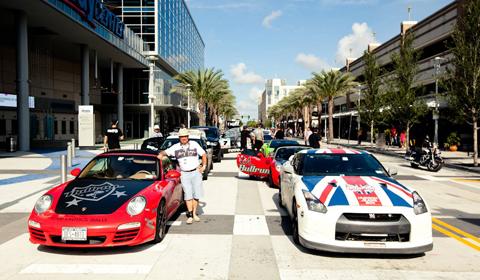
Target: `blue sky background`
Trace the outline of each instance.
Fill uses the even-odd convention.
[[[420,21],[452,2],[452,0],[187,0],[187,5],[191,13],[205,43],[206,68],[214,67],[223,71],[230,82],[231,88],[237,99],[237,109],[241,115],[249,115],[253,118],[257,118],[257,100],[264,88],[265,79],[274,78],[277,69],[277,78],[287,79],[287,85],[295,85],[297,81],[310,78],[312,70],[319,73],[322,69],[329,70],[333,67],[344,67],[346,57],[359,57],[367,47],[368,43],[383,43],[400,33],[400,22],[408,20],[407,6],[411,6],[410,16],[412,21]]]

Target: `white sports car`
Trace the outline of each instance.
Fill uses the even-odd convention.
[[[386,171],[375,157],[367,152],[343,149],[301,150],[284,164],[280,172],[279,197],[281,206],[286,208],[293,222],[293,238],[296,243],[308,248],[334,252],[363,253],[384,253],[417,254],[432,250],[433,246],[431,214],[425,202],[417,192],[400,184],[391,177],[398,172],[393,168]]]

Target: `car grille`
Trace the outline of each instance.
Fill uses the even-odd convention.
[[[44,241],[45,243],[46,239],[44,232],[40,230],[30,227],[29,230],[30,228],[31,237],[32,237],[38,240],[43,241]]]
[[[341,241],[352,241],[375,242],[409,242],[410,238],[411,226],[408,220],[401,214],[387,214],[377,213],[373,214],[355,213],[343,213],[337,221],[336,226],[335,239]]]
[[[343,215],[347,220],[352,221],[365,221],[376,222],[391,221],[396,222],[400,221],[400,220],[402,216],[401,214],[371,214],[375,217],[374,218],[370,216],[372,215],[367,213],[344,213]]]
[[[128,230],[118,231],[115,236],[113,240],[114,243],[124,242],[132,240],[138,235],[140,229],[136,229],[132,230]]]
[[[64,244],[83,245],[95,245],[102,244],[105,242],[106,238],[105,236],[88,236],[86,241],[79,241],[67,240],[63,240],[62,241],[61,236],[51,235],[50,237],[53,243]]]

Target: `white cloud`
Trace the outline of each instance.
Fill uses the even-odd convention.
[[[280,10],[277,11],[273,11],[271,14],[264,18],[264,19],[262,23],[263,26],[270,29],[272,28],[272,25],[269,23],[274,20],[278,17],[282,15],[282,11]]]
[[[244,71],[248,68],[245,64],[241,62],[236,65],[232,65],[230,69],[230,73],[232,77],[234,83],[241,84],[252,84],[263,83],[264,79],[260,76],[256,74],[251,71],[244,73]]]
[[[357,58],[363,55],[364,50],[366,50],[369,43],[377,43],[374,36],[371,28],[365,23],[354,23],[352,27],[353,33],[346,36],[341,39],[338,44],[338,48],[336,54],[336,65],[345,65],[346,59],[349,58]]]
[[[256,87],[254,87],[249,91],[248,95],[249,99],[255,102],[258,102],[259,97],[262,95],[263,90]]]
[[[258,110],[258,103],[254,103],[248,100],[242,100],[237,103],[237,107],[239,110],[239,112],[245,112],[245,111],[249,112],[253,111]]]
[[[331,70],[332,67],[328,64],[328,62],[319,58],[318,58],[313,54],[308,54],[300,53],[296,56],[295,61],[295,63],[300,65],[302,68],[310,71],[311,70],[318,72],[320,72],[323,68],[323,70],[327,71]]]

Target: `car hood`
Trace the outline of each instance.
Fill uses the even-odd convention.
[[[219,138],[213,137],[206,137],[207,139],[207,141],[214,142],[218,142],[219,140]]]
[[[86,215],[105,214],[110,214],[114,212],[127,201],[144,189],[155,183],[155,181],[141,181],[137,180],[133,181],[119,180],[103,181],[105,180],[75,179],[68,184],[64,189],[58,201],[55,211],[58,214]]]
[[[282,165],[289,160],[285,159],[275,159],[276,163]]]
[[[387,177],[361,176],[310,176],[301,178],[303,183],[309,191],[319,199],[325,206],[386,206],[413,207],[412,191],[398,183],[394,179]]]

